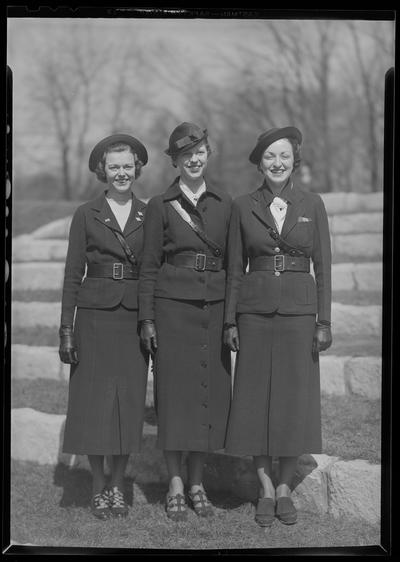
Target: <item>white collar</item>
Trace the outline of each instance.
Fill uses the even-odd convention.
[[[193,193],[191,189],[180,179],[179,182],[179,186],[181,190],[193,204],[195,207],[197,204],[198,200],[202,194],[206,191],[206,185],[204,179],[203,182],[195,193]]]

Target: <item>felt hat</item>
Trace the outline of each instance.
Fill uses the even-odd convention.
[[[91,153],[89,159],[89,168],[91,172],[95,171],[98,163],[109,146],[116,143],[124,143],[129,145],[137,155],[138,159],[145,165],[148,161],[148,156],[146,148],[139,140],[132,136],[127,134],[120,133],[118,134],[114,134],[104,138],[96,144]]]
[[[208,137],[207,129],[202,129],[193,123],[183,122],[174,129],[169,138],[169,145],[165,152],[168,156],[175,156],[181,152],[190,149]]]
[[[250,162],[257,165],[260,163],[262,155],[266,149],[274,142],[279,139],[284,138],[291,138],[296,140],[300,145],[302,141],[302,135],[300,131],[296,127],[288,126],[290,127],[276,128],[272,128],[263,133],[258,137],[256,145],[252,151],[249,157]]]

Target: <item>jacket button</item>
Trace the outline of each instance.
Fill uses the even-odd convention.
[[[274,250],[276,253],[280,252],[280,248],[279,247],[275,247]]]
[[[207,362],[205,361],[201,361],[201,366],[203,367],[207,367]]]
[[[278,271],[276,271],[274,272],[275,276],[280,276],[280,272]]]

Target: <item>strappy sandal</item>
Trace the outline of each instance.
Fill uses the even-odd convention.
[[[121,518],[127,516],[129,511],[128,506],[124,498],[123,492],[116,486],[109,489],[110,507],[111,514],[115,517]]]
[[[187,518],[187,506],[184,495],[178,493],[174,495],[168,495],[167,493],[165,507],[168,518],[174,521],[185,521]]]
[[[200,489],[195,492],[188,492],[188,496],[195,512],[198,516],[203,517],[209,517],[214,515],[214,511],[211,503],[208,499],[207,494],[202,490]]]
[[[271,527],[274,521],[275,515],[275,501],[271,498],[259,498],[257,504],[255,516],[255,520],[259,526],[264,527]]]
[[[103,491],[94,495],[91,500],[90,508],[93,515],[97,518],[103,520],[109,519],[111,515],[110,506],[110,501],[107,490],[105,488]]]

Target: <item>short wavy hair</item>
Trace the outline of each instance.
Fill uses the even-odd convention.
[[[122,152],[127,151],[131,152],[134,156],[135,168],[135,180],[141,175],[141,170],[144,164],[138,157],[131,146],[126,143],[119,142],[109,145],[104,152],[97,165],[94,172],[98,180],[104,183],[107,183],[107,178],[105,172],[105,163],[107,154],[111,152]]]
[[[293,150],[293,155],[294,159],[293,166],[293,173],[300,166],[301,162],[301,146],[297,139],[290,137],[282,137],[285,139],[289,141],[292,146]],[[262,173],[261,164],[262,155],[261,158],[257,168]]]

